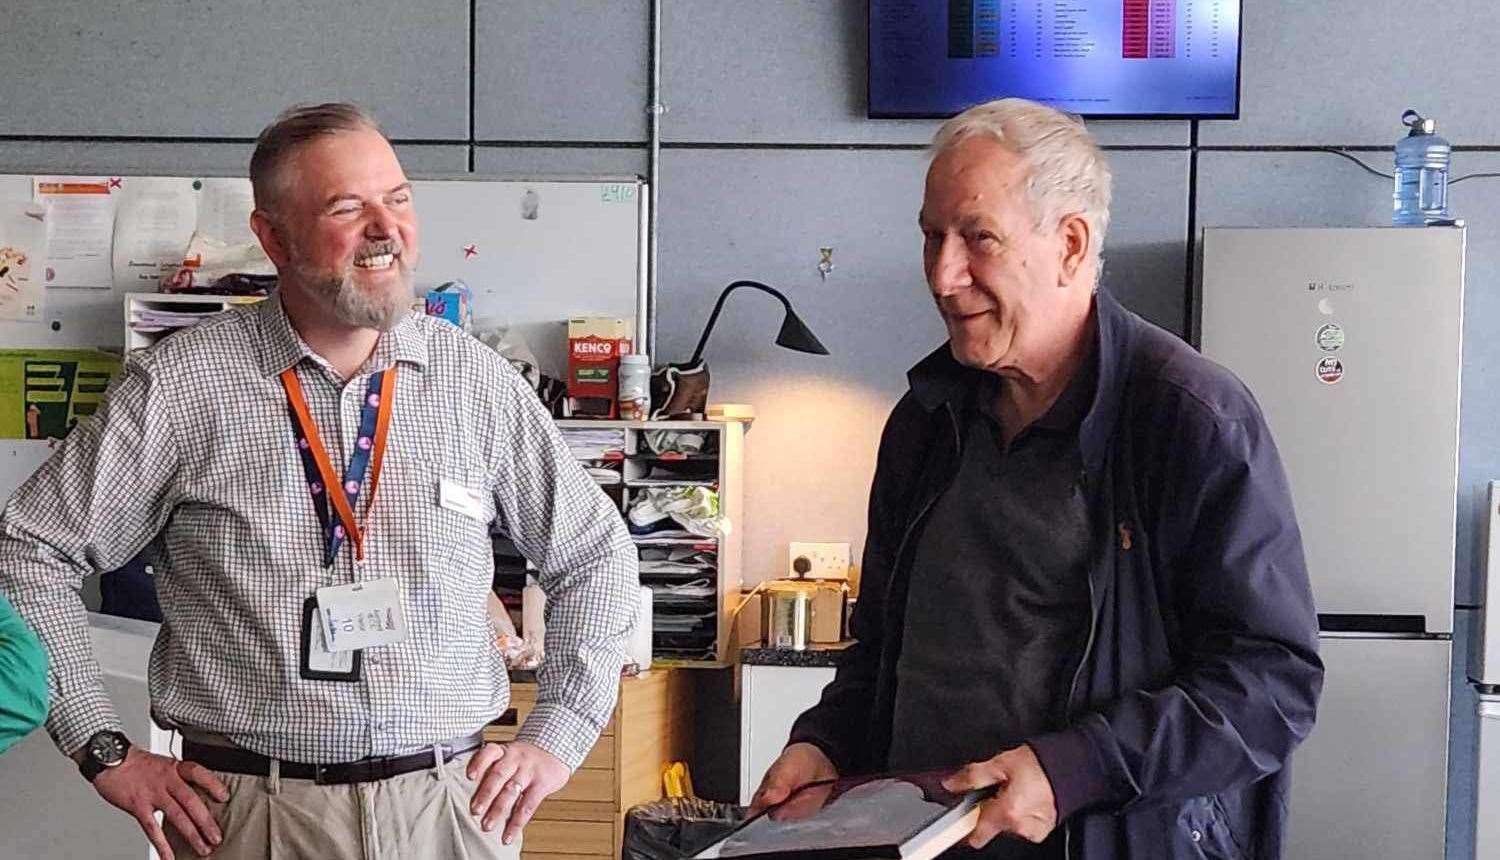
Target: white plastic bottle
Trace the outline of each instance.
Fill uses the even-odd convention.
[[[643,354],[625,354],[620,357],[618,395],[618,412],[621,419],[642,421],[648,419],[650,414],[650,377],[651,371],[650,356]]]

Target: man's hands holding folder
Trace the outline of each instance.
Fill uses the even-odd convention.
[[[795,743],[788,746],[770,767],[752,799],[749,814],[753,816],[768,807],[782,802],[795,791],[808,783],[836,779],[838,775],[837,769],[822,751],[814,745],[806,743]],[[813,810],[821,806],[821,799],[817,799]]]
[[[979,820],[967,843],[974,848],[982,848],[999,834],[1008,833],[1033,843],[1041,843],[1058,824],[1055,799],[1050,782],[1031,748],[1023,744],[987,760],[968,764],[943,781],[943,788],[956,793],[995,785],[1000,787],[995,796],[982,803]]]
[[[982,804],[979,820],[968,840],[970,847],[981,848],[1003,832],[1036,844],[1045,840],[1058,824],[1055,799],[1050,781],[1030,747],[1023,745],[1003,752],[987,760],[970,763],[946,778],[942,784],[946,790],[956,793],[992,786],[999,786],[997,793]],[[838,778],[837,769],[822,751],[812,744],[798,743],[788,746],[768,770],[752,800],[749,815],[754,815],[783,801],[799,788],[810,783]],[[807,793],[811,812],[822,806],[827,794]],[[791,809],[786,817],[796,820],[799,810]]]

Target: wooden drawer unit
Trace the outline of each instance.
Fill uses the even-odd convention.
[[[522,860],[601,860],[621,857],[624,816],[632,807],[661,797],[661,768],[670,761],[687,759],[691,755],[693,714],[691,677],[682,669],[657,669],[643,676],[621,679],[619,700],[603,735],[565,787],[542,803],[523,835]],[[535,683],[512,683],[511,711],[485,730],[486,741],[512,741],[537,701]]]

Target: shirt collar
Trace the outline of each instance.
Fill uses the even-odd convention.
[[[1087,353],[1079,365],[1065,389],[1043,415],[1034,422],[1034,426],[1042,429],[1059,432],[1078,432],[1094,398],[1097,378],[1097,367],[1096,363],[1097,343],[1090,339]]]
[[[1095,324],[1092,395],[1082,397],[1085,411],[1079,424],[1080,451],[1088,468],[1096,469],[1101,466],[1117,422],[1134,347],[1133,326],[1134,316],[1119,304],[1107,290],[1101,287],[1096,291],[1094,304]],[[945,343],[907,372],[913,398],[929,412],[948,405],[956,415],[989,374],[962,365],[953,358],[949,344]]]
[[[263,375],[274,376],[306,359],[322,361],[296,331],[285,312],[279,293],[274,293],[258,305],[261,332],[260,345],[260,364]],[[382,333],[366,366],[367,371],[379,370],[400,362],[425,368],[428,358],[427,330],[414,312],[406,315],[391,331]]]

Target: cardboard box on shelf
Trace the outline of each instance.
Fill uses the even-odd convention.
[[[819,587],[813,597],[812,602],[811,628],[809,638],[810,642],[824,644],[841,642],[844,638],[845,603],[848,591],[847,584],[841,581],[824,580],[819,582]]]
[[[737,640],[740,647],[761,647],[764,636],[762,624],[761,599],[760,593],[750,594],[750,589],[745,589],[739,598],[743,603],[736,620],[736,628]],[[746,593],[751,595],[746,598]]]
[[[471,328],[472,314],[472,291],[463,281],[450,281],[427,291],[424,300],[424,311],[426,315],[441,318],[466,331]]]
[[[633,343],[633,322],[627,319],[600,317],[579,317],[568,320],[568,367],[567,390],[571,415],[579,417],[615,418],[618,414],[617,394],[620,356],[631,351]]]

